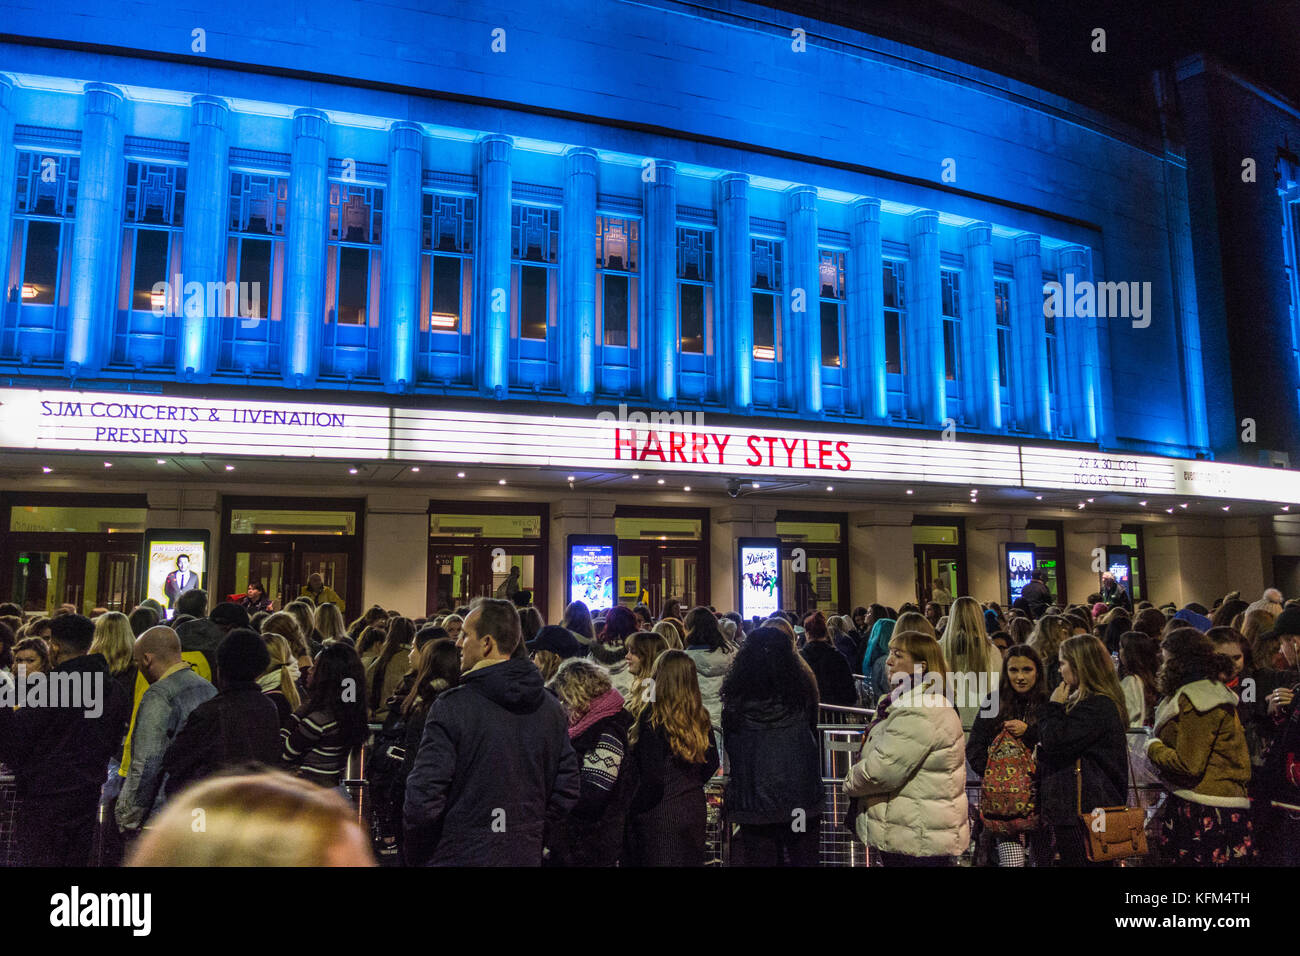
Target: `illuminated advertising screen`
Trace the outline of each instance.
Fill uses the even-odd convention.
[[[1114,577],[1119,585],[1131,594],[1131,572],[1130,549],[1124,546],[1112,546],[1107,548],[1107,568]]]
[[[1020,544],[1007,544],[1006,549],[1006,561],[1009,603],[1014,603],[1021,595],[1025,587],[1029,584],[1035,565],[1035,553],[1032,545]]]
[[[738,544],[739,600],[740,614],[746,618],[767,618],[780,609],[780,572],[779,543],[777,539],[740,538]]]
[[[175,616],[175,602],[185,591],[205,586],[209,548],[208,531],[180,529],[151,529],[146,533],[142,565],[145,577],[143,589],[146,596],[158,602],[164,609],[165,618],[169,620]]]
[[[591,610],[611,608],[615,602],[615,578],[617,562],[617,537],[611,536],[570,535],[568,539],[568,602],[581,601]]]

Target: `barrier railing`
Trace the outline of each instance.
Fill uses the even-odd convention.
[[[17,803],[15,781],[12,775],[0,773],[0,867],[18,866],[18,854],[16,842],[16,815]]]

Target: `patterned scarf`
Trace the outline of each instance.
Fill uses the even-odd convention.
[[[612,688],[594,701],[584,715],[575,722],[571,721],[568,731],[569,739],[575,739],[592,726],[603,719],[621,711],[624,705],[624,698],[616,688]]]

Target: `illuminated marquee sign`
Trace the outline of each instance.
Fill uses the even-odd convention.
[[[502,466],[785,477],[827,481],[855,480],[978,485],[1146,495],[1175,495],[1300,504],[1300,472],[1209,462],[995,443],[951,442],[901,437],[697,424],[672,425],[496,412],[181,398],[132,394],[0,389],[0,448],[151,454],[193,454],[488,464]]]

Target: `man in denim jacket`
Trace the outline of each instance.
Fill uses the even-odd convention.
[[[135,642],[134,661],[150,685],[141,700],[132,736],[132,758],[129,772],[117,801],[115,813],[118,825],[125,832],[138,832],[162,796],[164,780],[161,768],[168,747],[192,711],[200,704],[215,696],[217,688],[192,670],[189,664],[183,660],[180,640],[174,630],[164,626],[156,626],[145,631]]]

